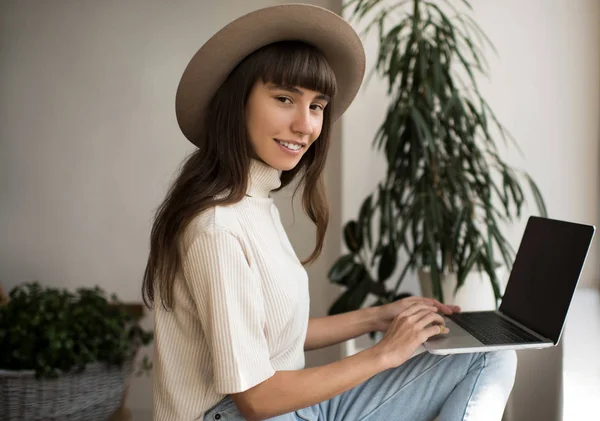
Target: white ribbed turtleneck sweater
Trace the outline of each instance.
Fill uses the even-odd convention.
[[[173,292],[174,310],[165,312],[158,299],[155,308],[155,329],[153,383],[153,421],[193,420],[202,419],[205,412],[229,394],[244,391],[264,381],[280,370],[298,370],[304,367],[304,345],[309,315],[309,295],[307,274],[297,257],[282,226],[278,211],[269,193],[280,186],[279,171],[261,162],[252,160],[247,197],[233,205],[208,209],[196,218],[187,230],[183,271],[176,279]]]

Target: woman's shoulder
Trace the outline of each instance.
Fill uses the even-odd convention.
[[[213,206],[197,214],[189,224],[184,235],[184,240],[186,248],[199,237],[208,236],[221,233],[228,233],[236,236],[240,236],[242,231],[237,214],[236,206]]]

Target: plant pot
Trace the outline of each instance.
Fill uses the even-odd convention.
[[[108,366],[104,364],[96,363],[88,365],[84,371],[68,373],[52,379],[36,379],[34,371],[20,371],[0,370],[0,421],[19,421],[23,420],[34,421],[106,421],[121,405],[127,377],[132,374],[132,364],[129,360],[122,366]]]
[[[453,272],[442,275],[441,282],[442,290],[445,304],[457,305],[460,306],[462,311],[488,311],[497,309],[497,304],[489,276],[486,272],[474,270],[468,274],[463,285],[455,292],[457,281],[457,274]],[[418,274],[423,296],[433,298],[432,285],[429,269],[420,269]],[[504,266],[499,265],[496,269],[496,275],[500,285],[500,290],[503,295],[505,288],[504,271]]]

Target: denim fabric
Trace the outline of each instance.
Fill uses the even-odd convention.
[[[327,401],[270,419],[277,421],[430,421],[437,417],[438,421],[500,421],[515,379],[517,360],[515,351],[494,352],[438,356],[424,352],[414,357],[399,367],[382,372],[356,387]],[[204,415],[204,421],[240,421],[244,420],[231,398],[227,397]]]

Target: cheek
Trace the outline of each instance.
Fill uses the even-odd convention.
[[[317,118],[316,118],[313,124],[313,134],[311,137],[311,143],[315,141],[320,135],[322,131],[323,125],[323,120],[322,116]]]
[[[276,136],[279,131],[281,131],[281,125],[286,116],[276,107],[262,106],[264,107],[257,107],[252,113],[252,121],[250,125],[254,134],[263,138]]]
[[[248,111],[247,118],[247,123],[248,133],[252,142],[257,143],[264,135],[264,133],[269,129],[266,125],[267,122],[264,115],[264,111],[259,107],[250,107]]]

